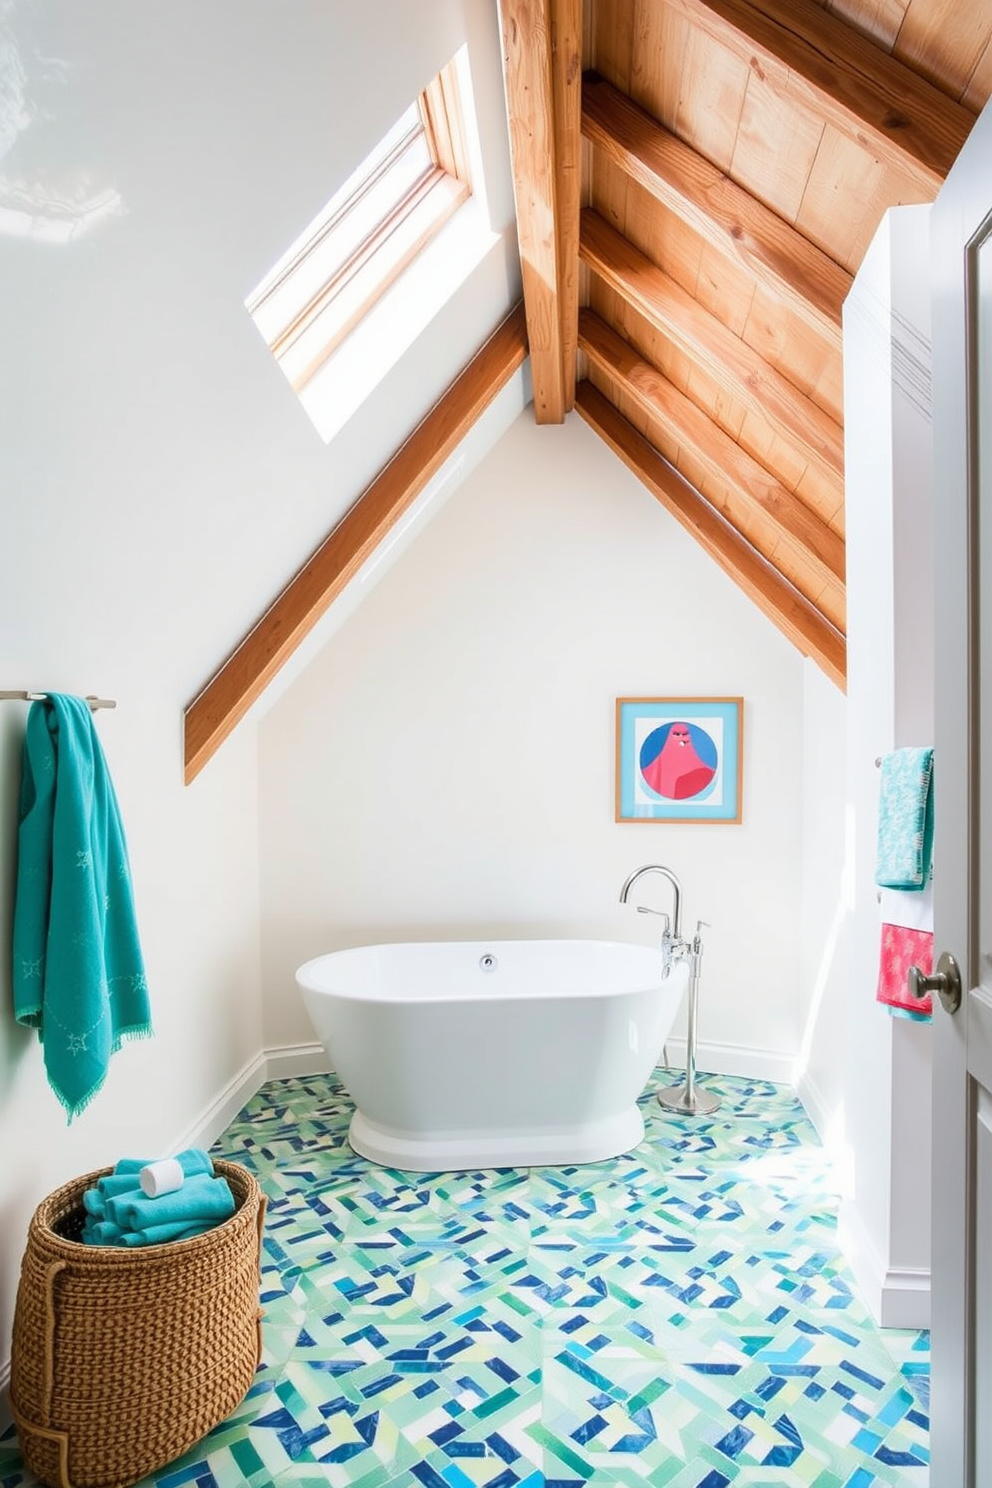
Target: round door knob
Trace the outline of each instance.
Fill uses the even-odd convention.
[[[946,1012],[953,1014],[961,1004],[962,989],[960,973],[956,960],[946,951],[939,959],[936,972],[929,976],[925,974],[916,966],[912,966],[907,973],[907,982],[911,995],[917,999],[921,999],[929,994],[936,993]]]

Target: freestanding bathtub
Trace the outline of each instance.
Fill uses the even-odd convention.
[[[384,944],[342,950],[308,961],[296,974],[314,1028],[356,1105],[348,1136],[356,1152],[386,1166],[422,1172],[595,1161],[632,1149],[643,1139],[643,1121],[636,1102],[660,1054],[687,985],[688,967],[680,961],[663,977],[661,951],[633,944],[587,940],[539,940]]]

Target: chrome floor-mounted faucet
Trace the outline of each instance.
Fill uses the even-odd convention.
[[[686,942],[682,936],[682,891],[680,881],[672,871],[663,865],[649,864],[636,869],[625,881],[620,892],[620,903],[627,903],[630,889],[643,874],[658,873],[671,884],[673,892],[673,908],[671,921],[668,914],[638,904],[638,912],[658,914],[666,921],[661,944],[663,975],[667,975],[673,959],[688,959],[690,968],[686,1054],[686,1077],[684,1085],[660,1091],[656,1097],[662,1106],[683,1115],[710,1114],[719,1108],[721,1099],[696,1087],[695,1049],[696,1045],[699,978],[703,951],[701,929],[706,922],[699,920],[692,942]]]

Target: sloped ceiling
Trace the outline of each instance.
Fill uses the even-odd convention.
[[[933,199],[992,88],[992,1],[933,0],[585,0],[503,0],[504,51],[525,296],[538,420],[554,421],[573,405],[797,645],[842,687],[845,679],[844,519],[841,306],[885,208]]]
[[[559,423],[573,407],[796,645],[842,688],[846,677],[841,311],[849,286],[886,208],[933,199],[992,89],[992,0],[555,0],[500,0],[503,64],[525,316],[510,315],[185,711],[186,776],[193,778],[529,353],[536,420]]]

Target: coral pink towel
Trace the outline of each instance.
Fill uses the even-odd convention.
[[[910,993],[907,982],[907,974],[911,966],[916,965],[927,975],[931,974],[933,966],[933,932],[887,923],[881,925],[881,944],[879,976],[876,997],[878,1002],[888,1007],[893,1013],[919,1021],[929,1021],[932,1017],[932,1000],[930,996],[917,1000]]]

